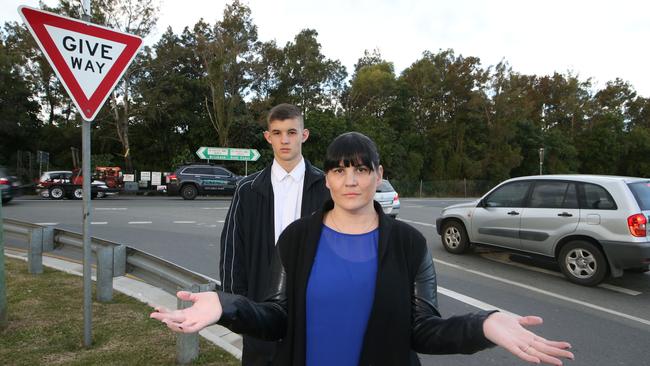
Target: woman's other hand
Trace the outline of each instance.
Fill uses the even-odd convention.
[[[501,312],[497,312],[490,315],[483,324],[484,336],[494,343],[506,349],[518,357],[526,361],[533,363],[543,363],[551,365],[562,365],[560,358],[574,359],[574,355],[566,349],[572,348],[568,342],[547,340],[524,328],[526,326],[532,326],[542,324],[542,318],[535,316],[528,316],[522,317],[510,315]]]
[[[170,311],[170,310],[160,307],[155,308],[155,312],[151,313],[150,317],[158,320],[164,323],[172,330],[176,332],[187,333],[192,333],[197,332],[204,328],[217,322],[220,318],[222,314],[222,308],[217,292],[205,292],[193,293],[185,291],[179,291],[176,296],[183,301],[191,301],[193,305],[184,309]]]

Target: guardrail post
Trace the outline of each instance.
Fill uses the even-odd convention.
[[[50,226],[45,226],[47,227],[43,227],[42,242],[42,251],[44,252],[53,251],[54,249],[54,228]]]
[[[43,271],[42,259],[43,239],[43,228],[31,228],[29,236],[28,259],[28,272],[31,274],[41,274]]]
[[[113,277],[124,276],[126,273],[126,245],[117,245],[113,247]]]
[[[177,334],[177,340],[176,344],[177,348],[176,355],[177,356],[176,360],[178,364],[188,364],[197,359],[199,354],[199,334],[198,333],[184,334],[181,333]],[[210,284],[199,284],[201,285],[193,284],[190,291],[196,293],[196,292],[210,291]],[[183,309],[191,306],[193,302],[186,302],[179,299],[178,302],[178,309]]]
[[[96,290],[97,288],[96,297],[99,302],[108,302],[112,300],[113,286],[113,248],[106,246],[107,247],[101,246],[96,249],[97,265]]]

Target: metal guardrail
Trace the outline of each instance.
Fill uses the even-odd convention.
[[[92,237],[91,242],[92,251],[96,256],[97,269],[96,284],[98,301],[105,302],[112,300],[113,278],[129,274],[151,285],[162,289],[175,296],[177,291],[182,290],[197,292],[214,290],[219,285],[213,279],[132,247]],[[29,273],[36,274],[42,273],[42,253],[64,247],[68,250],[73,250],[81,255],[83,251],[83,238],[81,234],[47,226],[43,226],[12,219],[3,219],[2,228],[6,234],[10,234],[24,238],[28,243],[28,267]],[[177,347],[176,361],[180,364],[185,364],[197,359],[199,351],[199,334],[177,334]],[[178,309],[186,308],[192,304],[178,300]]]

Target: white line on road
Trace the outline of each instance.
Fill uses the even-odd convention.
[[[500,263],[538,272],[558,277],[564,277],[564,275],[560,273],[545,269],[510,261],[500,260],[501,259],[491,257],[487,255],[482,255],[483,258]],[[637,291],[613,285],[604,283],[598,285],[598,287],[604,288],[613,291],[633,296],[637,296],[643,293]]]
[[[455,264],[436,259],[434,259],[434,262],[454,268],[463,271],[471,273],[497,281],[505,283],[514,286],[523,288],[535,292],[562,300],[596,310],[617,316],[623,318],[641,323],[650,327],[650,320],[645,319],[634,316],[603,307],[578,300],[534,287],[481,272],[465,268]]]
[[[60,224],[58,223],[45,222],[43,223],[34,223],[37,225],[48,226],[52,226]]]
[[[633,290],[613,285],[605,283],[602,283],[597,286],[599,287],[618,292],[633,296],[637,296],[643,293]]]
[[[128,224],[150,224],[153,222],[149,221],[129,221]]]
[[[173,221],[173,223],[178,224],[193,224],[197,222],[195,221]]]
[[[230,207],[204,207],[201,209],[208,210],[226,210]]]
[[[442,294],[475,307],[484,310],[488,311],[495,310],[506,313],[518,316],[517,314],[510,312],[506,310],[484,302],[474,298],[455,292],[455,291],[440,287],[438,287],[437,291]]]
[[[111,211],[126,210],[129,208],[93,208],[96,210]]]
[[[224,220],[218,220],[217,223],[223,223],[226,221]]]
[[[398,219],[398,220],[409,223],[421,225],[430,227],[434,227],[435,229],[436,225],[434,224],[427,223],[415,221],[399,218]]]
[[[104,225],[108,224],[108,222],[91,222],[91,225]]]

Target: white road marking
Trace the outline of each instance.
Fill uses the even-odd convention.
[[[34,223],[37,225],[48,226],[52,226],[60,224],[58,223],[45,222],[43,223]]]
[[[126,210],[129,208],[112,208],[108,207],[110,208],[94,208],[95,210],[110,211]]]
[[[488,311],[495,310],[516,316],[520,316],[507,310],[506,310],[484,302],[479,300],[456,292],[442,287],[438,287],[437,291],[439,293],[455,299],[480,309]]]
[[[633,290],[613,285],[605,283],[603,283],[598,285],[598,287],[604,288],[610,290],[622,293],[633,296],[637,296],[643,293]]]
[[[610,314],[646,325],[650,327],[650,320],[645,319],[634,316],[596,305],[551,292],[527,285],[478,271],[465,268],[461,266],[440,260],[434,258],[434,262],[451,267],[456,269],[474,274],[514,286],[522,288],[558,299],[562,300],[595,310]]]
[[[426,206],[418,205],[405,205],[406,207],[411,208],[426,208]]]
[[[564,277],[564,275],[560,273],[553,271],[545,269],[510,261],[506,261],[491,257],[487,255],[482,255],[483,258],[500,263],[530,270],[558,277]],[[633,296],[637,296],[643,293],[637,291],[613,285],[609,284],[603,283],[596,286],[599,287],[625,294]]]
[[[128,224],[150,224],[153,222],[149,221],[129,221]]]
[[[173,221],[173,223],[178,224],[193,224],[197,222],[195,221]]]
[[[212,228],[218,226],[216,225],[209,225],[206,227],[211,227]]]
[[[108,224],[108,222],[91,222],[91,225],[104,225]]]
[[[230,207],[204,207],[201,209],[208,210],[226,210]]]
[[[434,224],[427,223],[415,221],[399,218],[396,219],[398,220],[409,223],[416,224],[424,226],[432,227],[434,228],[437,226]]]
[[[220,223],[224,223],[226,221],[224,220],[219,220],[216,222]]]

